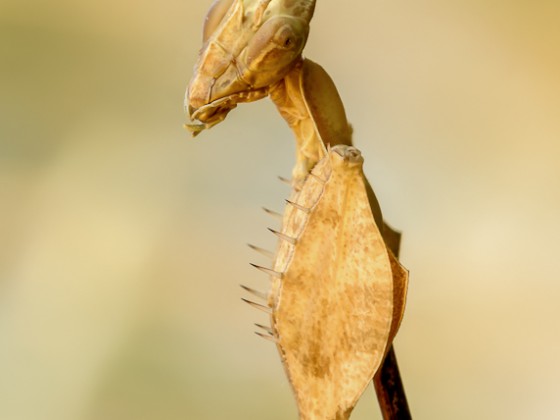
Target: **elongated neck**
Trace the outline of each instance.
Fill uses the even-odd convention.
[[[333,81],[322,67],[308,59],[298,61],[284,79],[270,88],[269,94],[275,105],[294,133],[297,145],[296,150],[296,165],[292,173],[292,182],[295,188],[305,180],[306,176],[319,160],[325,156],[327,145],[333,146],[337,144],[352,145],[352,130],[347,120],[343,104]]]

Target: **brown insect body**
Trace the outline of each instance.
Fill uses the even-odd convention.
[[[301,420],[347,419],[360,396],[377,371],[391,345],[403,315],[407,286],[408,274],[385,244],[397,245],[400,235],[384,224],[379,205],[362,171],[363,157],[352,145],[352,130],[347,120],[342,101],[332,80],[321,66],[301,56],[309,31],[316,0],[216,0],[208,13],[203,30],[203,45],[187,92],[186,107],[192,122],[186,126],[194,135],[221,122],[238,103],[251,102],[269,96],[294,133],[296,140],[296,164],[292,172],[291,184],[294,188],[283,215],[281,231],[270,230],[280,239],[272,268],[255,267],[271,276],[272,288],[268,294],[242,286],[249,294],[266,301],[266,305],[244,300],[256,308],[270,314],[271,326],[256,325],[261,330],[257,334],[276,343],[284,366],[294,391]],[[267,254],[263,249],[252,246],[256,251]]]
[[[317,164],[299,192],[293,198],[299,207],[288,205],[284,216],[282,233],[296,242],[280,240],[273,269],[283,275],[272,279],[272,287],[268,304],[272,309],[272,329],[287,373],[295,392],[301,419],[346,419],[382,361],[391,337],[394,311],[393,269],[390,256],[373,216],[369,203],[362,168],[363,159],[356,148],[340,145],[332,148],[324,159]]]

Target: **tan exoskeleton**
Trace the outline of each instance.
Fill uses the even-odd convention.
[[[207,16],[203,32],[203,45],[195,71],[188,88],[186,107],[191,118],[197,122],[186,126],[195,134],[224,120],[227,114],[240,103],[253,101],[270,96],[294,132],[297,143],[297,161],[293,176],[294,185],[302,182],[308,172],[325,155],[324,144],[351,144],[351,129],[347,121],[343,105],[334,84],[326,72],[317,64],[301,57],[308,36],[310,24],[316,1],[244,0],[219,0],[214,3]]]
[[[259,268],[271,275],[272,285],[270,293],[264,294],[245,288],[266,300],[265,305],[251,304],[271,313],[271,327],[264,327],[267,336],[276,343],[295,394],[301,419],[347,419],[366,385],[372,380],[390,347],[403,315],[408,276],[391,250],[398,250],[399,235],[384,224],[378,202],[362,171],[363,157],[352,145],[352,131],[335,85],[321,66],[302,57],[315,5],[313,0],[219,0],[214,2],[206,18],[203,31],[203,46],[187,91],[186,106],[192,123],[185,125],[194,135],[222,121],[239,103],[250,102],[270,96],[296,137],[296,164],[292,174],[293,191],[284,213],[281,231],[273,231],[280,238],[272,269]]]

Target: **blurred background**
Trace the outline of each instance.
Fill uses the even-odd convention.
[[[210,1],[138,1],[2,0],[0,14],[0,420],[55,420],[296,419],[296,407],[274,346],[254,336],[252,323],[266,318],[240,302],[239,282],[265,289],[266,279],[247,263],[267,264],[244,245],[248,242],[271,248],[275,241],[265,228],[275,224],[259,207],[281,210],[289,191],[275,176],[290,174],[295,155],[291,134],[269,101],[240,106],[221,124],[192,140],[184,129],[183,95],[201,44],[201,26]],[[395,345],[412,413],[416,419],[558,419],[560,415],[560,304],[560,24],[560,4],[557,0],[519,1],[440,0],[348,2],[319,0],[306,55],[324,66],[336,82],[355,130],[355,144],[366,156],[365,172],[376,190],[387,221],[404,232],[401,257],[411,273],[408,308]],[[368,389],[352,418],[380,419],[373,390]]]

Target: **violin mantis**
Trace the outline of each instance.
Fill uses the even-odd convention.
[[[400,235],[384,223],[379,204],[363,172],[363,156],[352,144],[352,130],[347,119],[342,101],[331,78],[321,66],[302,56],[315,6],[315,0],[216,0],[207,14],[203,30],[203,44],[193,76],[188,86],[185,107],[192,122],[185,126],[194,136],[223,121],[238,104],[270,97],[294,134],[296,142],[296,161],[291,180],[292,192],[284,210],[281,229],[271,231],[279,237],[271,268],[255,266],[271,277],[271,289],[265,293],[241,286],[262,302],[245,301],[270,315],[270,326],[260,326],[259,335],[275,343],[296,398],[300,419],[348,419],[357,401],[370,381],[374,378],[384,418],[410,418],[402,389],[392,395],[383,378],[383,370],[400,383],[392,343],[403,316],[409,275],[397,259]]]

